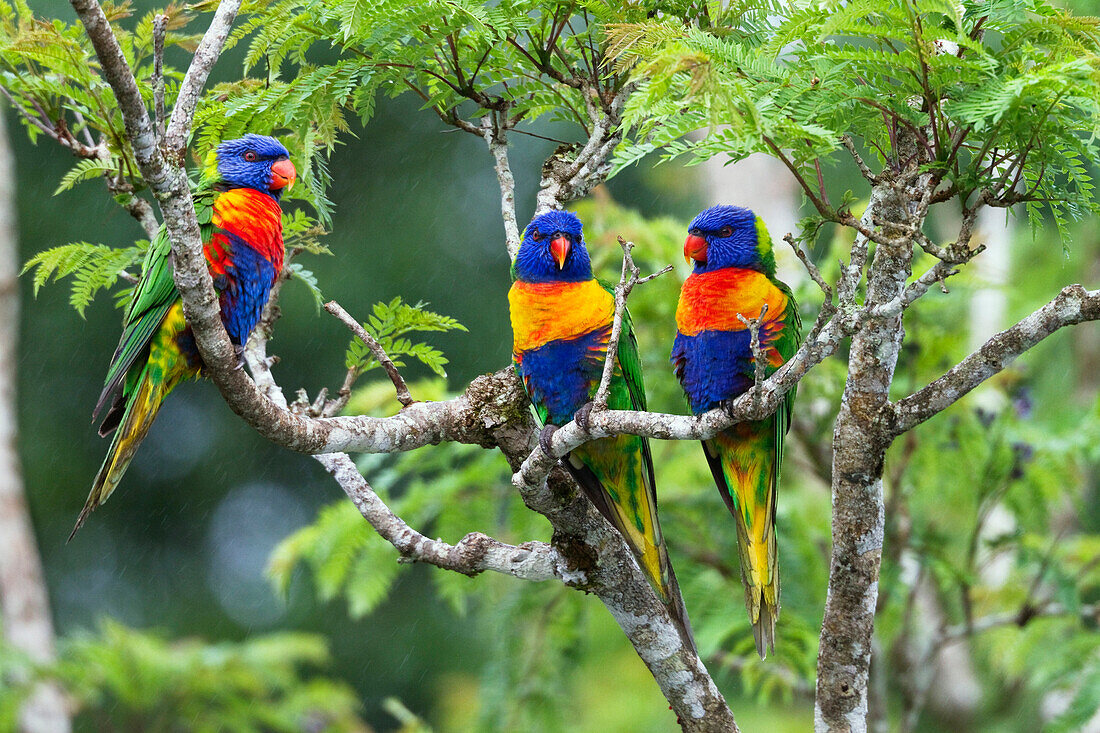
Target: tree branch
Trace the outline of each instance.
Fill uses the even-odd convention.
[[[165,105],[165,84],[163,72],[163,60],[165,39],[167,30],[168,17],[163,14],[157,14],[152,21],[153,37],[154,73],[153,79],[154,95],[154,123],[159,142],[164,143],[166,118]]]
[[[1100,319],[1100,290],[1089,291],[1078,284],[1066,287],[1052,300],[1008,329],[995,335],[977,350],[938,379],[894,405],[890,431],[897,435],[909,430],[945,409],[993,375],[1001,371],[1013,360],[1059,329],[1067,326]]]
[[[241,4],[241,0],[220,0],[211,23],[195,51],[194,55],[179,90],[171,117],[164,136],[165,151],[174,158],[173,163],[182,166],[184,153],[191,130],[193,117],[210,73],[219,57]]]
[[[335,301],[330,301],[324,304],[324,309],[347,326],[357,338],[364,342],[374,357],[386,372],[394,386],[397,399],[403,407],[407,407],[414,402],[406,383],[395,365],[378,341],[369,332]]]
[[[518,252],[521,240],[515,209],[515,183],[509,161],[506,133],[508,126],[506,111],[490,113],[483,118],[480,130],[494,160],[494,167],[501,193],[501,211],[505,232],[507,249],[510,259],[514,260]]]
[[[623,260],[620,280],[614,290],[614,314],[611,332],[608,339],[601,380],[592,402],[596,410],[606,410],[612,379],[615,371],[624,315],[626,311],[626,301],[633,288],[637,285],[651,280],[672,270],[671,264],[648,276],[640,277],[640,270],[634,262],[631,253],[635,243],[626,241],[620,236],[618,242],[623,251]]]
[[[601,112],[597,105],[589,103],[589,114],[593,124],[589,140],[574,156],[570,146],[561,146],[544,164],[536,203],[536,214],[560,208],[566,203],[586,195],[593,187],[605,179],[611,168],[610,158],[622,138],[621,117],[626,101],[637,87],[636,82],[629,82],[623,86]]]
[[[583,583],[585,577],[570,570],[568,563],[557,549],[543,542],[527,542],[518,546],[508,545],[479,532],[468,533],[456,546],[426,537],[410,527],[381,500],[345,453],[313,456],[337,482],[378,534],[397,549],[403,557],[467,575],[475,575],[487,570],[531,581],[543,581],[557,578],[567,583]]]

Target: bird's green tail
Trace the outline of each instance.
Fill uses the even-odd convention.
[[[737,525],[739,561],[747,610],[752,624],[757,652],[763,660],[768,649],[774,651],[775,625],[779,614],[780,586],[775,520],[777,477],[775,454],[773,417],[761,422],[740,424],[704,443],[706,454],[716,481]]]
[[[93,510],[105,502],[114,491],[129,465],[139,446],[147,435],[164,399],[179,381],[179,376],[159,370],[152,364],[145,364],[136,387],[129,395],[121,421],[114,435],[108,452],[94,480],[91,491],[70,535],[70,541]]]
[[[683,640],[694,651],[695,645],[690,623],[660,528],[648,446],[643,439],[633,436],[619,436],[592,441],[574,450],[566,459],[566,465],[598,509],[625,539],[650,583],[680,629]]]

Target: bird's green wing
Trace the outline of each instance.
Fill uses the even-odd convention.
[[[163,225],[148,250],[140,279],[135,287],[125,318],[123,332],[107,372],[103,389],[93,413],[93,420],[123,384],[130,369],[144,351],[163,320],[164,316],[179,297],[174,283],[170,239]],[[203,241],[208,241],[212,233],[213,191],[194,195],[195,208]]]
[[[772,283],[787,296],[787,305],[781,318],[783,325],[771,342],[771,346],[777,350],[784,363],[792,357],[801,344],[801,320],[797,305],[792,292],[788,285],[777,279],[771,278]],[[779,477],[783,458],[785,437],[790,427],[793,415],[793,408],[797,387],[793,387],[784,395],[784,402],[777,411],[774,423],[775,437],[775,476]],[[770,374],[775,369],[769,369]]]

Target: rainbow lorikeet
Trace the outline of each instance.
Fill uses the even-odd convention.
[[[286,148],[273,137],[251,134],[221,143],[211,155],[194,201],[204,243],[204,251],[219,299],[221,318],[231,340],[241,350],[259,320],[271,289],[283,269],[284,254],[279,196],[295,182],[296,172]],[[109,367],[93,419],[111,402],[99,431],[102,437],[114,432],[112,443],[70,537],[80,528],[89,514],[112,494],[158,413],[162,401],[181,380],[197,377],[203,365],[182,310],[180,297],[173,280],[170,241],[163,226],[146,256],[140,279],[134,289],[124,322],[124,330]]]
[[[768,359],[767,374],[772,373],[796,352],[799,343],[801,322],[790,287],[778,280],[771,240],[763,221],[749,210],[732,206],[717,206],[701,212],[691,223],[683,254],[695,266],[683,285],[676,316],[678,330],[670,359],[695,415],[710,410],[748,391],[755,383],[755,360],[750,346],[751,330],[737,315],[750,319],[759,318],[764,304],[768,308],[759,325],[759,342]],[[789,427],[794,394],[792,389],[774,415],[763,420],[738,423],[702,444],[717,487],[736,521],[741,574],[758,653],[765,658],[765,645],[774,651],[774,630],[779,611],[780,586],[775,527],[776,499],[785,435]]]
[[[585,409],[599,387],[614,315],[613,288],[594,279],[578,216],[568,212],[552,211],[535,217],[526,229],[512,269],[514,281],[508,296],[514,340],[513,362],[544,429],[543,440],[558,425],[586,417]],[[624,435],[590,441],[565,455],[562,462],[600,512],[623,536],[650,582],[680,627],[685,641],[694,648],[690,627],[659,525],[652,459],[647,439]],[[623,325],[608,403],[611,409],[646,410],[646,400],[637,345],[628,314],[624,314]]]

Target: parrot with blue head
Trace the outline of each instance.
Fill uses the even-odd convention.
[[[512,269],[514,282],[509,292],[510,315],[514,338],[513,364],[541,422],[550,430],[572,420],[579,411],[581,420],[601,381],[615,310],[613,287],[594,278],[580,219],[570,212],[552,211],[536,216],[527,227]],[[679,626],[685,642],[694,649],[690,627],[659,525],[653,464],[647,438],[623,435],[590,441],[567,454],[561,461],[602,515],[621,534],[636,557],[646,577]],[[646,399],[637,344],[628,313],[624,315],[608,402],[610,409],[646,410]]]
[[[761,350],[767,358],[766,374],[771,374],[794,355],[800,342],[801,322],[791,289],[777,278],[771,239],[762,220],[750,210],[733,206],[715,206],[700,213],[691,223],[683,254],[693,269],[683,286],[676,314],[677,331],[670,359],[694,414],[706,412],[732,400],[752,388],[755,382],[755,360],[751,345],[751,330],[742,319],[759,319],[758,334]],[[769,647],[774,651],[775,624],[779,614],[780,586],[775,520],[777,494],[785,437],[790,424],[794,395],[792,388],[775,414],[765,419],[738,423],[702,444],[714,480],[737,526],[740,569],[757,650],[763,660]]]
[[[282,271],[284,257],[280,197],[297,179],[287,149],[275,138],[249,133],[241,138],[222,142],[209,157],[200,186],[193,196],[204,245],[204,253],[218,296],[222,322],[239,353],[259,321],[272,287]],[[164,399],[180,381],[200,375],[203,365],[191,331],[184,318],[180,296],[173,279],[170,239],[163,226],[149,249],[126,312],[123,333],[109,367],[92,420],[110,403],[99,431],[103,437],[114,433],[110,447],[69,539],[73,537],[90,513],[112,494],[150,428]]]

